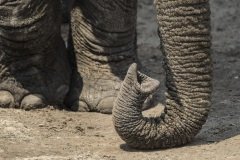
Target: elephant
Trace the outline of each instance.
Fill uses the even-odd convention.
[[[211,45],[209,0],[155,0],[157,10],[162,51],[164,56],[164,67],[166,71],[166,106],[163,114],[156,118],[147,118],[142,116],[141,112],[146,98],[158,88],[159,82],[138,71],[139,62],[137,56],[137,39],[136,30],[137,8],[137,0],[74,0],[70,15],[70,36],[67,49],[61,36],[61,0],[0,0],[0,107],[7,108],[19,108],[27,110],[45,107],[49,105],[67,106],[73,111],[94,111],[104,113],[111,113],[113,107],[113,120],[115,128],[120,136],[129,146],[140,149],[168,148],[183,145],[193,140],[194,136],[199,132],[206,120],[211,105],[212,79]]]
[[[163,66],[165,70],[166,78],[166,97],[164,110],[160,116],[156,117],[149,117],[143,116],[141,108],[145,98],[152,94],[158,89],[160,82],[139,71],[137,63],[131,65],[123,82],[117,98],[114,104],[113,113],[113,121],[116,131],[119,135],[126,143],[130,147],[138,149],[163,149],[181,146],[191,142],[201,129],[204,123],[206,122],[211,105],[212,81],[211,39],[210,12],[209,0],[155,0],[155,4],[157,13],[157,19],[159,26],[159,36],[161,40],[160,46],[163,56]],[[134,4],[138,2],[134,0]]]
[[[0,107],[5,108],[16,108],[28,110],[42,108],[49,106],[65,106],[74,111],[109,113],[112,112],[113,105],[129,66],[133,63],[138,63],[136,48],[136,21],[137,5],[135,1],[121,0],[116,1],[110,0],[75,0],[72,5],[70,16],[70,31],[67,49],[61,35],[61,18],[62,8],[60,0],[0,0]]]

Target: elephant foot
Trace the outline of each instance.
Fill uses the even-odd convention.
[[[81,88],[77,88],[76,85],[74,88],[69,94],[67,102],[67,106],[70,106],[70,109],[74,111],[85,112],[99,112],[105,114],[111,114],[112,112],[113,106],[119,92],[122,81],[122,80],[117,81],[106,79],[101,78],[93,80],[92,79],[88,79],[84,80],[84,78],[81,78],[81,82],[83,86]],[[151,94],[144,103],[142,109],[145,110],[153,106],[154,97]]]
[[[71,108],[71,110],[75,111],[86,112],[98,112],[106,114],[111,114],[114,102],[118,95],[122,83],[126,74],[125,72],[130,64],[131,64],[132,60],[127,60],[120,62],[109,63],[104,66],[100,66],[93,68],[94,65],[90,66],[81,66],[77,72],[75,72],[70,91],[67,97],[66,105]],[[144,103],[144,110],[150,107],[153,100],[151,95]]]
[[[0,72],[3,74],[0,77],[0,108],[18,108],[22,109],[27,110],[42,108],[48,105],[63,105],[64,100],[69,90],[70,80],[70,74],[66,71],[62,73],[56,72],[56,69],[63,64],[57,61],[55,63],[51,63],[54,66],[49,66],[49,68],[45,68],[41,67],[41,71],[37,66],[32,67],[33,64],[23,69],[23,68],[19,70],[11,65],[2,70],[0,66]],[[23,64],[30,63],[29,59],[25,60],[20,60]],[[20,69],[23,65],[19,65]],[[1,62],[0,65],[4,68]],[[66,69],[64,66],[63,70]]]
[[[0,60],[0,107],[5,108],[18,108],[28,110],[33,109],[42,108],[48,105],[58,105],[62,106],[65,98],[69,90],[71,70],[67,60],[65,59],[64,52],[64,47],[61,52],[61,47],[58,49],[51,48],[52,53],[44,55],[41,53],[37,53],[37,55],[29,55],[24,58],[16,56],[11,55],[12,63],[5,64],[4,62],[9,60],[7,56]]]
[[[88,112],[98,112],[106,114],[111,114],[112,112],[113,104],[116,98],[120,88],[122,80],[118,77],[112,75],[112,77],[103,74],[99,74],[99,71],[91,71],[91,77],[82,76],[83,72],[82,74],[76,73],[78,76],[72,85],[72,88],[70,92],[67,100],[67,104],[73,111]]]
[[[108,97],[101,99],[103,100],[97,101],[98,100],[92,101],[91,102],[85,97],[80,98],[83,100],[78,100],[74,102],[75,103],[71,106],[71,110],[76,111],[83,112],[87,112],[94,111],[99,112],[105,114],[111,114],[112,112],[112,107],[114,102],[116,98],[117,97]],[[88,104],[90,103],[97,103],[97,105],[96,106],[90,105]],[[88,103],[86,102],[87,100],[88,102]]]
[[[18,108],[28,110],[46,107],[48,105],[63,105],[64,100],[69,90],[70,80],[70,68],[68,71],[64,70],[68,67],[62,67],[63,73],[60,73],[60,71],[57,71],[63,63],[58,62],[60,61],[54,61],[57,63],[53,63],[46,68],[33,66],[35,63],[28,59],[23,60],[18,60],[18,62],[23,61],[19,64],[19,68],[15,68],[13,63],[9,66],[5,66],[0,62],[0,73],[3,73],[0,77],[0,108]],[[26,64],[27,63],[34,63],[28,66],[23,68],[22,64]],[[57,60],[58,58],[54,59]],[[41,64],[44,65],[44,63]]]
[[[69,90],[70,83],[70,79],[71,71],[63,41],[57,38],[52,40],[53,43],[50,42],[46,44],[48,48],[44,50],[39,49],[38,51],[27,50],[23,52],[19,51],[12,50],[8,48],[3,48],[0,52],[0,107],[5,108],[18,108],[28,110],[46,107],[47,105],[62,106],[64,103],[65,98]],[[8,55],[4,54],[4,53],[8,52]],[[37,48],[41,46],[36,46]]]
[[[19,108],[27,110],[33,109],[42,108],[46,106],[45,99],[42,95],[35,94],[26,95],[23,99],[18,102],[15,99],[13,94],[8,91],[6,91],[2,90],[1,92],[0,90],[0,107],[3,108],[12,108],[16,107],[17,102],[19,104],[21,104],[17,107]]]
[[[46,105],[46,101],[45,97],[41,96],[43,95],[35,94],[31,94],[26,96],[25,96],[21,102],[20,108],[25,109],[23,110],[28,110],[40,108],[44,108]]]

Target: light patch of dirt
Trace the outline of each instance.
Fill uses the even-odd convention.
[[[143,151],[135,150],[127,147],[123,141],[117,135],[112,124],[112,119],[111,115],[104,115],[96,113],[78,113],[61,110],[54,110],[50,108],[41,110],[29,111],[25,111],[9,109],[0,109],[0,160],[87,160],[148,160],[184,160],[188,159],[195,160],[240,160],[240,66],[240,0],[211,0],[212,14],[213,55],[214,69],[214,82],[213,103],[207,123],[203,127],[202,131],[198,134],[193,143],[182,147],[165,150]],[[139,57],[145,67],[149,70],[151,70],[150,75],[160,80],[162,84],[160,91],[156,96],[159,101],[159,105],[143,114],[155,116],[159,114],[163,107],[162,105],[164,98],[163,94],[164,90],[164,72],[161,66],[162,60],[161,54],[159,50],[159,40],[157,36],[157,27],[156,18],[152,1],[139,0],[138,34],[139,39],[138,43]]]

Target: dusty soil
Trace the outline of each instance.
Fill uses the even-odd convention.
[[[44,160],[48,159],[59,160],[98,160],[102,159],[107,160],[139,160],[184,160],[188,159],[195,160],[240,160],[240,49],[240,0],[212,0],[212,24],[213,46],[214,76],[214,81],[213,104],[208,120],[194,142],[186,146],[167,150],[141,151],[135,150],[128,148],[122,140],[118,137],[113,128],[111,115],[105,115],[94,113],[77,113],[61,110],[48,109],[33,111],[26,111],[7,109],[0,109],[0,159],[9,159]],[[161,55],[159,49],[159,41],[156,35],[157,27],[155,20],[154,10],[152,4],[152,0],[139,0],[139,8],[138,29],[139,39],[138,43],[139,47],[139,57],[144,65],[151,71],[151,75],[164,83],[164,72],[161,66]],[[159,102],[157,107],[148,111],[148,114],[154,115],[158,115],[162,107],[164,86],[157,95]]]

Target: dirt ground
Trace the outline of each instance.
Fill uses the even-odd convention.
[[[77,113],[61,110],[48,109],[33,111],[25,111],[9,109],[0,109],[0,159],[33,160],[102,160],[184,160],[188,159],[195,160],[240,160],[240,9],[240,0],[211,0],[212,14],[213,55],[214,67],[214,81],[213,104],[208,120],[194,142],[186,146],[167,150],[141,151],[128,148],[115,132],[112,123],[111,115],[105,115],[94,113]],[[154,8],[152,4],[152,0],[139,0],[138,34],[139,56],[144,66],[151,70],[151,75],[160,80],[164,85],[164,72],[161,66],[161,55],[159,49],[159,40],[157,36],[157,25],[155,21]],[[158,115],[162,107],[164,86],[157,95],[159,102],[157,107],[146,112],[152,115]]]

